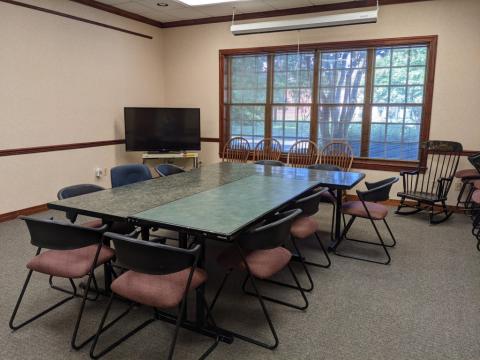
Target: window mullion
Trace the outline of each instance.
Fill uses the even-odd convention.
[[[269,54],[267,58],[267,88],[265,110],[265,126],[264,130],[265,138],[272,138],[272,113],[273,91],[274,65],[274,54]]]
[[[316,50],[314,56],[314,69],[313,80],[312,103],[311,111],[310,128],[310,140],[317,143],[318,139],[318,107],[319,75],[320,53],[320,50]]]
[[[375,49],[370,47],[367,51],[367,67],[365,87],[365,93],[363,114],[362,121],[361,149],[360,157],[368,157],[369,153],[370,136],[371,128],[372,104],[373,86],[374,78],[373,74],[374,70],[375,56]]]

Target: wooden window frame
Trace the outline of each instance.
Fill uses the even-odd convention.
[[[317,51],[367,48],[416,45],[426,45],[428,49],[428,55],[427,59],[424,98],[422,116],[422,123],[420,131],[420,143],[425,142],[429,139],[431,119],[437,49],[438,35],[376,39],[352,41],[317,43],[294,45],[230,49],[220,49],[219,54],[219,128],[220,142],[219,153],[220,157],[229,132],[230,120],[225,112],[224,94],[226,57],[236,55],[255,55],[264,54],[270,56],[279,53],[303,51]],[[423,166],[426,160],[425,153],[420,149],[420,161],[389,160],[381,159],[355,158],[352,167],[359,169],[390,171],[408,170],[418,168],[419,164]],[[365,109],[371,109],[371,91],[366,91]],[[312,112],[311,129],[315,128],[313,134],[317,132],[317,117]],[[266,117],[266,127],[271,126],[271,110],[270,115]],[[315,68],[314,76],[318,76],[318,63]],[[364,122],[367,115],[366,110],[364,114]],[[269,71],[273,71],[271,66]],[[282,159],[287,156],[282,155]]]

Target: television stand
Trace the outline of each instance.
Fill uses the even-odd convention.
[[[144,165],[146,161],[150,159],[192,159],[193,163],[193,168],[199,168],[198,153],[196,152],[180,152],[176,153],[172,152],[170,153],[166,152],[168,153],[144,153],[142,156],[142,161]]]

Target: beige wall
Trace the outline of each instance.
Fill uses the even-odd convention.
[[[229,23],[195,26],[162,30],[65,0],[22,0],[33,4],[154,36],[150,40],[0,2],[0,149],[115,139],[123,137],[123,106],[183,106],[202,107],[202,137],[218,137],[218,49],[291,44],[297,43],[297,32],[233,37],[228,30]],[[375,24],[303,31],[299,34],[303,43],[439,34],[439,42],[432,121],[431,138],[460,140],[466,149],[479,149],[478,133],[475,129],[479,119],[476,106],[479,100],[480,68],[477,61],[480,56],[480,0],[435,1],[381,7],[379,23]],[[138,154],[126,154],[122,145],[68,151],[6,157],[0,157],[0,214],[54,200],[57,189],[69,184],[88,182],[109,186],[109,178],[94,179],[95,167],[108,168],[120,163],[139,160]],[[218,144],[203,142],[201,156],[203,163],[217,162]],[[369,181],[392,175],[384,172],[366,171]]]
[[[300,32],[301,43],[310,43],[427,35],[439,35],[431,131],[431,138],[461,141],[466,149],[480,149],[479,132],[475,130],[480,119],[477,111],[480,91],[480,67],[477,62],[480,57],[480,0],[437,0],[403,5],[381,6],[378,24],[308,30]],[[178,28],[164,29],[164,60],[165,100],[170,105],[200,106],[202,114],[202,135],[208,137],[219,137],[218,114],[218,49],[296,44],[298,32],[289,32],[233,37],[229,31],[229,23],[222,23]],[[208,145],[207,152],[203,154],[203,162],[217,161],[217,152]],[[391,173],[372,171],[367,171],[367,178],[371,181],[393,175]]]
[[[152,40],[0,2],[0,149],[119,139],[123,138],[123,106],[163,106],[162,30],[65,0],[22,1],[153,36]],[[57,190],[65,185],[86,182],[110,186],[109,176],[97,180],[94,175],[95,167],[109,168],[119,163],[139,160],[137,153],[127,156],[122,145],[7,157],[0,157],[0,214],[44,203],[55,199]]]

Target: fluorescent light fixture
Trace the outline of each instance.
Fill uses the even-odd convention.
[[[297,30],[348,25],[369,23],[373,23],[377,22],[378,14],[378,9],[374,10],[321,16],[297,19],[261,22],[231,25],[231,32],[235,35],[240,35],[266,33],[275,32]]]
[[[225,3],[237,1],[239,0],[176,0],[182,3],[186,4],[190,6],[194,6],[211,5]]]

